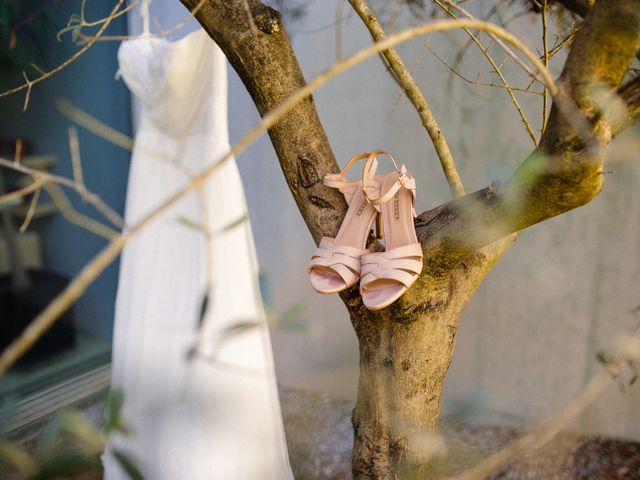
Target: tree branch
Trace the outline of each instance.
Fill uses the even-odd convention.
[[[582,17],[586,17],[589,12],[591,8],[590,2],[591,4],[594,1],[578,0],[556,0],[561,4],[567,9],[578,15]],[[640,61],[640,50],[636,54],[636,58]]]
[[[504,87],[507,91],[512,102],[517,111],[526,130],[535,146],[537,145],[537,140],[523,110],[513,92],[514,90],[508,82],[505,77],[500,66],[496,63],[486,47],[484,47],[476,35],[468,29],[463,29],[480,50],[491,65],[494,71],[501,81]],[[457,19],[457,16],[445,5],[439,0],[434,0],[436,4],[442,8],[450,17]],[[547,90],[543,88],[543,93],[545,100]],[[450,4],[450,0],[446,1]],[[456,74],[455,70],[451,70]]]
[[[601,0],[594,7],[576,37],[560,80],[562,96],[570,95],[587,119],[600,148],[594,150],[575,132],[576,119],[563,117],[554,103],[547,128],[539,147],[523,163],[505,184],[496,184],[422,214],[416,223],[425,254],[425,276],[451,270],[461,260],[481,247],[504,236],[587,203],[600,192],[603,148],[611,141],[613,131],[607,115],[602,115],[594,98],[594,89],[616,92],[633,56],[640,46],[640,0]],[[244,8],[238,1],[209,0],[196,17],[221,47],[247,87],[262,115],[305,83],[277,13],[255,0],[249,2],[259,32],[252,32]],[[338,169],[310,98],[303,101],[268,131],[270,135],[293,195],[316,241],[323,235],[331,235],[338,229],[345,207],[342,197],[321,185],[322,175]],[[182,0],[187,6],[195,0]]]
[[[420,215],[417,221],[418,231],[425,253],[425,273],[435,275],[448,270],[477,249],[503,236],[583,205],[595,197],[601,189],[604,150],[616,132],[615,119],[602,112],[597,97],[603,93],[615,94],[635,54],[640,47],[640,0],[624,0],[614,1],[600,0],[592,9],[576,37],[559,81],[562,90],[573,97],[581,111],[590,121],[600,148],[595,152],[587,147],[566,118],[562,117],[554,105],[540,145],[521,165],[511,178],[503,184],[494,183],[484,189]],[[622,95],[629,105],[629,115],[638,118],[640,105],[638,80],[623,88]]]
[[[305,80],[281,21],[280,14],[257,0],[209,0],[196,14],[197,20],[221,48],[248,90],[261,116],[273,109],[294,92],[305,85]],[[322,181],[325,174],[338,172],[339,169],[314,105],[313,98],[309,97],[297,105],[271,128],[268,132],[295,201],[316,243],[324,236],[334,236],[338,230],[347,207],[345,200],[337,190],[324,187]],[[192,9],[199,0],[181,0],[186,7]],[[246,5],[253,18],[249,20]]]
[[[399,84],[403,89],[407,97],[414,106],[432,142],[437,154],[452,195],[456,197],[464,195],[465,191],[447,142],[429,106],[420,89],[394,48],[382,51],[383,55],[389,63],[390,68]],[[350,4],[360,17],[370,33],[374,41],[384,40],[386,36],[377,19],[364,0],[349,0]]]

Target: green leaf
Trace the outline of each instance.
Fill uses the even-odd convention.
[[[615,358],[611,353],[604,351],[600,351],[596,353],[596,360],[600,363],[604,365],[607,365],[615,362]]]
[[[11,468],[19,471],[22,475],[27,476],[32,474],[38,470],[37,464],[27,452],[17,445],[4,439],[0,439],[0,470],[5,471]]]
[[[232,230],[247,221],[249,217],[245,214],[240,217],[239,218],[217,230],[217,232],[222,233]]]
[[[110,390],[108,394],[105,402],[104,415],[106,432],[117,431],[126,435],[129,434],[129,431],[122,421],[122,408],[124,401],[124,394],[119,390]]]
[[[79,27],[76,25],[68,25],[57,32],[56,37],[59,42],[62,40],[62,36],[68,32],[71,31],[77,30]]]
[[[259,327],[263,324],[260,322],[250,319],[247,320],[241,320],[236,323],[229,326],[222,330],[220,333],[214,348],[215,353],[221,348],[221,344],[230,339]],[[213,358],[217,355],[214,353]]]
[[[199,316],[198,321],[198,329],[202,326],[206,312],[207,312],[209,301],[209,296],[206,292],[203,296],[200,306]]]
[[[82,473],[99,469],[100,465],[100,460],[98,455],[89,455],[84,451],[77,449],[58,449],[50,453],[40,464],[40,472],[33,477],[32,480],[53,480],[73,478]]]
[[[85,14],[86,0],[82,0],[81,5],[80,14],[80,18],[81,22],[85,23]]]
[[[95,454],[103,451],[106,445],[106,437],[103,432],[86,419],[79,411],[66,411],[62,417],[62,429],[65,434],[65,438],[72,438],[78,449],[86,452],[89,454]],[[71,444],[69,440],[65,443]]]
[[[60,434],[63,424],[62,412],[57,412],[50,421],[48,421],[38,437],[36,448],[36,456],[46,458],[56,448],[56,444]]]
[[[82,23],[82,19],[80,15],[75,13],[74,13],[70,16],[67,26],[70,26],[76,24]]]
[[[207,233],[207,230],[205,226],[195,221],[183,216],[181,216],[177,218],[178,222],[187,227],[201,232],[203,233]]]
[[[227,339],[242,334],[248,331],[252,330],[261,326],[261,323],[256,321],[250,320],[245,321],[241,321],[237,323],[233,324],[226,328],[221,332],[221,339]]]
[[[280,314],[272,316],[272,318],[276,326],[291,329],[303,329],[307,326],[300,319],[300,318],[308,306],[304,301],[297,302]]]
[[[127,455],[122,452],[118,450],[114,450],[113,453],[114,456],[120,465],[129,476],[133,480],[144,480],[144,478],[140,471],[131,459]]]

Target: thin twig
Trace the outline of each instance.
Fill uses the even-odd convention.
[[[25,81],[27,85],[27,91],[26,93],[22,111],[26,113],[28,106],[30,98],[33,82],[30,81],[28,77],[24,71],[22,71],[22,74]]]
[[[429,48],[428,50],[432,53],[437,60],[438,60],[446,67],[455,75],[467,83],[475,86],[490,87],[502,89],[506,89],[509,88],[514,91],[523,93],[539,95],[541,96],[542,92],[537,91],[531,88],[524,88],[516,87],[512,86],[508,87],[499,84],[482,82],[477,78],[473,80],[465,76],[457,70],[439,55],[433,49]]]
[[[343,57],[342,52],[342,29],[344,21],[344,3],[340,1],[336,3],[335,20],[335,49],[336,61],[340,61]]]
[[[76,183],[80,186],[85,187],[81,162],[80,155],[79,143],[77,131],[76,127],[69,127],[68,132],[70,153],[72,166],[73,175]]]
[[[477,37],[468,29],[463,29],[471,39],[478,47],[489,62],[505,87],[513,104],[517,111],[526,130],[535,146],[537,145],[537,140],[529,122],[522,108],[516,98],[510,85],[503,74],[500,68],[489,53],[487,48],[485,48]],[[448,15],[455,19],[457,19],[456,15],[439,0],[434,0],[436,4],[442,8]]]
[[[396,79],[415,108],[434,146],[451,193],[454,198],[465,194],[464,187],[445,137],[436,119],[418,85],[394,48],[390,48],[382,51],[385,58]],[[364,0],[348,0],[351,5],[367,27],[374,41],[379,42],[387,38],[377,19]]]
[[[129,239],[164,211],[193,190],[198,182],[203,182],[220,168],[225,162],[241,153],[299,103],[330,80],[381,51],[420,35],[463,28],[475,28],[491,32],[505,40],[519,50],[538,68],[552,95],[560,95],[557,87],[551,75],[534,53],[525,46],[518,38],[501,28],[489,23],[473,20],[459,20],[433,22],[410,28],[388,37],[384,40],[373,44],[329,68],[304,86],[294,92],[271,111],[264,115],[260,124],[253,128],[237,143],[214,163],[205,168],[195,179],[173,193],[132,226],[112,239],[107,246],[92,259],[68,285],[28,326],[0,355],[0,376],[4,374],[54,323],[82,294],[88,287],[118,256]]]
[[[40,68],[37,64],[33,63],[30,63],[30,66],[40,74],[42,75],[46,75],[46,72]]]
[[[542,0],[542,21],[543,33],[542,37],[543,47],[543,62],[546,68],[548,67],[549,59],[549,53],[547,39],[547,0]],[[543,88],[543,96],[542,117],[541,138],[546,128],[547,118],[548,100],[546,88]]]
[[[98,136],[126,150],[132,150],[133,146],[133,139],[102,122],[86,112],[78,108],[66,99],[61,98],[55,101],[55,105],[58,111],[71,120]]]
[[[153,38],[160,38],[168,36],[180,30],[193,21],[195,15],[205,4],[207,0],[202,0],[190,11],[190,15],[172,27],[166,30],[159,29],[159,31],[151,34],[131,35],[101,35],[96,41],[114,41],[137,40],[141,40]],[[84,42],[88,42],[97,37],[80,33],[79,38]]]
[[[37,188],[32,197],[28,211],[22,224],[19,229],[20,233],[24,233],[27,229],[30,224],[35,212],[41,192],[41,188]]]
[[[18,138],[16,141],[14,155],[14,164],[16,165],[20,165],[21,160],[22,156],[22,152],[23,142],[21,138]]]
[[[541,80],[534,70],[524,63],[522,59],[505,44],[494,32],[487,31],[488,34],[505,52],[511,58],[534,80],[544,84],[546,81]],[[462,15],[471,20],[476,20],[476,18],[466,10],[458,4],[453,2],[450,0],[445,0],[449,6],[459,11]]]
[[[118,232],[86,215],[75,209],[62,188],[57,183],[48,183],[43,186],[53,201],[56,207],[66,220],[83,228],[95,234],[108,240],[115,238],[118,234]]]
[[[123,4],[124,0],[119,0],[106,20],[93,38],[78,51],[65,61],[52,70],[37,78],[19,86],[0,93],[0,98],[6,96],[19,92],[26,89],[30,91],[32,86],[39,83],[48,78],[56,74],[74,62],[88,50],[97,40],[107,28],[120,7]]]
[[[49,183],[53,183],[66,186],[74,190],[85,200],[89,203],[115,226],[122,229],[124,226],[124,221],[120,215],[107,204],[101,200],[99,196],[87,189],[84,185],[80,185],[74,181],[68,178],[32,169],[0,157],[0,165],[36,178],[40,178]]]
[[[453,63],[453,67],[457,69],[460,64],[461,63],[466,52],[473,42],[469,38],[457,52]],[[488,21],[495,13],[499,20],[501,20],[497,3],[487,14],[482,17],[482,21]],[[501,25],[504,27],[504,24]]]
[[[567,36],[559,42],[554,45],[548,52],[548,59],[550,59],[561,50],[569,43],[572,41],[579,29],[574,26]]]
[[[45,181],[39,178],[32,183],[20,189],[0,196],[0,205],[5,203],[10,202],[15,199],[21,198],[39,189],[44,185]]]
[[[533,58],[531,50],[527,47],[516,37],[509,39],[502,34],[507,31],[501,29],[503,33],[487,29],[487,34],[519,65],[531,76],[532,80],[542,83],[549,91],[556,105],[563,115],[587,145],[588,150],[593,150],[595,154],[599,148],[598,142],[595,139],[590,123],[580,111],[573,100],[567,95],[559,92],[557,87],[547,67],[542,63],[538,57]],[[537,72],[528,67],[519,56],[515,54],[505,42],[509,43],[527,57],[535,67]],[[459,11],[466,17],[471,20],[476,18],[459,5],[449,0],[445,0],[447,4]]]
[[[134,8],[138,4],[140,0],[133,0],[130,4],[125,7],[112,16],[111,15],[111,20],[117,19],[119,17],[125,14]],[[79,27],[92,27],[100,25],[106,22],[110,17],[105,17],[103,18],[89,22],[84,21],[76,25]]]

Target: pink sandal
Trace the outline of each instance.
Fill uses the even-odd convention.
[[[402,296],[418,277],[422,270],[422,248],[417,238],[414,225],[416,188],[415,180],[403,164],[400,169],[391,155],[386,152],[377,151],[370,156],[364,170],[362,188],[368,200],[381,213],[386,251],[377,253],[364,253],[361,258],[361,275],[360,290],[364,305],[370,310],[378,310],[386,307]],[[377,181],[374,189],[369,187],[369,172],[374,167],[376,153],[385,153],[393,163],[396,170],[385,176],[378,188]]]
[[[375,170],[377,166],[375,155],[367,152],[359,154],[353,157],[339,174],[327,174],[324,179],[324,185],[339,189],[345,196],[349,207],[336,238],[324,237],[311,257],[311,261],[308,271],[312,287],[318,292],[325,294],[336,293],[355,285],[360,278],[361,264],[361,257],[370,252],[365,248],[369,232],[377,213],[375,208],[367,199],[362,188],[362,181],[347,181],[345,176],[348,171],[356,162],[367,158],[368,171],[367,185],[370,190],[377,190],[381,177],[375,177]]]

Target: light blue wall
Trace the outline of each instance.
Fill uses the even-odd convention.
[[[72,123],[55,110],[54,101],[62,97],[119,131],[129,134],[131,130],[129,93],[122,82],[113,80],[117,67],[117,42],[98,42],[84,55],[64,70],[33,88],[27,112],[22,112],[24,93],[0,99],[0,137],[23,137],[32,142],[34,153],[53,153],[59,158],[53,173],[66,176],[72,176],[68,144],[67,129]],[[123,212],[130,153],[78,127],[84,176],[87,186],[118,212]],[[34,221],[32,229],[42,233],[44,260],[47,268],[70,277],[74,275],[106,244],[105,240],[69,223],[60,214],[50,219]],[[111,337],[118,268],[117,262],[105,271],[79,300],[75,308],[77,323],[83,330],[105,337]],[[49,67],[56,66],[78,50],[67,35],[60,44],[54,38],[42,49]],[[112,7],[109,2],[87,2],[87,19],[104,18]],[[92,209],[70,193],[78,210],[97,219],[103,220]],[[66,2],[66,10],[60,13],[61,20],[65,23],[71,13],[78,12],[80,1]],[[126,20],[120,17],[108,30],[115,35],[126,34]]]

